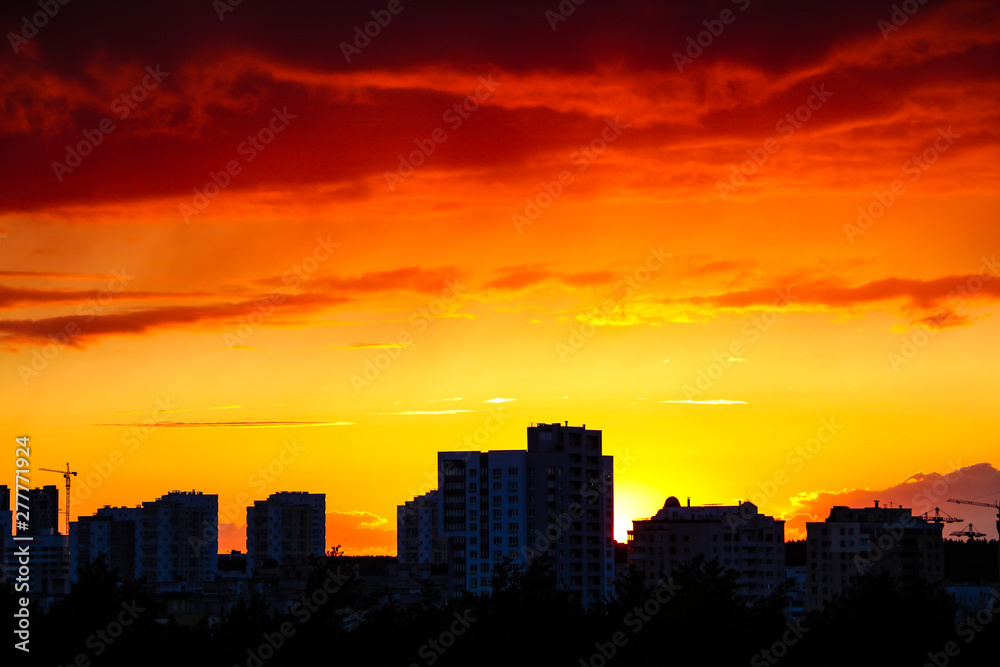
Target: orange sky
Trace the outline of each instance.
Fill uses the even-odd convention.
[[[434,487],[435,451],[452,448],[523,449],[530,421],[566,421],[604,430],[605,451],[616,457],[615,537],[623,540],[631,518],[651,516],[670,494],[699,503],[758,499],[763,511],[789,518],[789,537],[834,504],[894,500],[924,512],[937,504],[996,537],[991,511],[969,512],[945,500],[1000,492],[997,454],[1000,272],[997,57],[1000,16],[995,2],[928,3],[889,30],[892,8],[857,2],[833,7],[741,2],[582,6],[553,29],[539,5],[504,9],[409,4],[347,63],[339,46],[370,18],[371,7],[310,3],[279,17],[246,3],[220,19],[206,2],[182,8],[63,6],[49,24],[0,58],[0,184],[0,424],[9,437],[31,435],[34,466],[75,468],[73,515],[151,499],[175,488],[220,494],[223,548],[242,548],[242,511],[225,511],[282,489],[327,493],[329,541],[353,553],[395,553],[395,505]],[[963,467],[943,499],[913,491]],[[5,32],[18,30],[27,6],[3,9]],[[733,12],[719,35],[698,36],[724,11]],[[709,44],[688,63],[681,59],[690,38]],[[33,483],[62,483],[57,476],[37,472]]]

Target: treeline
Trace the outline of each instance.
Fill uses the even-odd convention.
[[[647,587],[635,570],[620,579],[614,598],[586,611],[557,586],[541,561],[524,571],[505,562],[493,575],[494,592],[490,597],[469,596],[442,603],[428,598],[416,605],[375,604],[379,592],[367,592],[342,558],[335,553],[316,563],[305,597],[286,614],[273,615],[260,599],[238,606],[211,625],[180,626],[134,582],[120,582],[101,561],[84,570],[69,596],[44,614],[32,609],[30,655],[11,649],[12,665],[76,666],[267,667],[315,665],[436,666],[546,665],[572,667],[618,665],[864,665],[997,665],[1000,654],[1000,606],[956,626],[954,602],[942,591],[921,583],[899,583],[884,577],[862,577],[852,590],[821,613],[810,614],[800,623],[790,623],[782,614],[787,602],[782,590],[766,603],[746,607],[738,597],[735,575],[713,563],[694,562],[657,587]],[[8,620],[15,609],[13,588],[6,585],[2,605]]]

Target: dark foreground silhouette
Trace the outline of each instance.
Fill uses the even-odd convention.
[[[69,596],[44,614],[33,609],[31,654],[5,647],[13,665],[78,666],[266,667],[313,665],[483,666],[488,665],[602,666],[609,665],[881,665],[1000,665],[1000,606],[956,623],[954,603],[943,591],[919,582],[896,582],[884,576],[860,578],[852,590],[821,613],[809,613],[800,623],[789,622],[782,613],[787,601],[781,590],[767,603],[748,608],[737,597],[735,575],[713,563],[694,562],[655,588],[645,586],[638,572],[630,571],[617,582],[615,598],[586,611],[557,587],[541,561],[524,571],[505,563],[493,574],[494,593],[488,597],[469,596],[441,603],[428,599],[407,608],[394,603],[376,604],[344,566],[344,559],[335,551],[317,562],[308,584],[307,600],[284,614],[272,614],[260,599],[236,607],[212,625],[178,626],[164,607],[144,593],[141,582],[119,582],[100,560],[84,570]],[[8,623],[15,607],[11,586],[0,592]]]

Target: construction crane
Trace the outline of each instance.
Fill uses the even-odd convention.
[[[951,533],[952,536],[960,536],[968,538],[969,543],[979,538],[985,537],[985,533],[976,531],[972,523],[969,523],[965,529]]]
[[[933,514],[930,512],[926,512],[920,516],[927,522],[932,523],[951,523],[962,522],[964,519],[953,517],[944,512],[939,507],[934,507]]]
[[[58,473],[63,475],[65,479],[65,485],[66,489],[65,494],[65,534],[69,536],[70,512],[71,482],[71,476],[75,476],[79,473],[70,470],[69,463],[66,463],[66,471],[41,468],[38,470]]]
[[[950,499],[948,501],[958,504],[964,504],[997,509],[997,526],[998,534],[1000,534],[1000,502],[988,503],[972,500]]]
[[[955,499],[949,499],[949,502],[953,502],[957,504],[963,504],[993,508],[997,510],[997,522],[998,540],[1000,540],[1000,501],[992,503],[985,503],[980,501]],[[998,572],[1000,572],[1000,546],[998,546]]]

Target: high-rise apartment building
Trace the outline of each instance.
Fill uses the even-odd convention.
[[[140,552],[138,547],[141,539],[142,517],[143,511],[141,507],[105,507],[100,508],[94,516],[82,516],[70,524],[70,581],[77,581],[80,568],[102,556],[106,559],[109,569],[117,571],[120,578],[125,581],[137,579],[141,571]]]
[[[281,577],[288,579],[305,579],[310,571],[310,557],[324,557],[326,540],[325,513],[325,494],[314,494],[302,492],[280,492],[271,495],[267,500],[259,500],[247,508],[247,572],[250,577],[270,560],[276,566]]]
[[[21,530],[16,531],[20,535],[59,535],[59,496],[58,487],[54,485],[45,485],[47,486],[27,490],[26,506],[29,513],[29,527],[27,531]],[[17,499],[13,498],[15,504]]]
[[[769,597],[786,579],[784,544],[784,521],[759,513],[755,504],[744,502],[735,506],[711,505],[701,506],[681,505],[677,498],[670,497],[656,515],[648,519],[633,521],[633,528],[629,533],[629,563],[644,572],[648,584],[655,585],[658,580],[670,578],[679,566],[701,556],[707,561],[716,560],[721,567],[737,571],[738,593],[751,603]]]
[[[866,508],[833,507],[826,522],[807,522],[807,579],[806,610],[820,609],[828,602],[848,589],[856,577],[867,572],[887,572],[901,581],[920,579],[931,582],[940,582],[944,577],[943,556],[943,524],[928,521],[912,515],[911,509],[899,507],[880,507],[877,500],[874,507]]]
[[[614,580],[613,529],[613,458],[602,454],[602,431],[555,423],[529,426],[527,450],[461,451],[438,452],[439,506],[439,530],[444,542],[452,592],[488,593],[493,569],[506,558],[523,567],[539,557],[547,559],[560,586],[576,594],[584,605],[594,604],[612,593]]]
[[[432,490],[397,507],[397,560],[400,565],[431,565],[445,562],[446,557],[445,545],[439,530],[439,502],[440,490]]]
[[[214,580],[217,572],[218,546],[218,495],[193,492],[172,491],[166,495],[142,505],[141,526],[135,543],[139,553],[138,576],[143,576],[162,590],[173,587],[182,590],[196,583]]]

